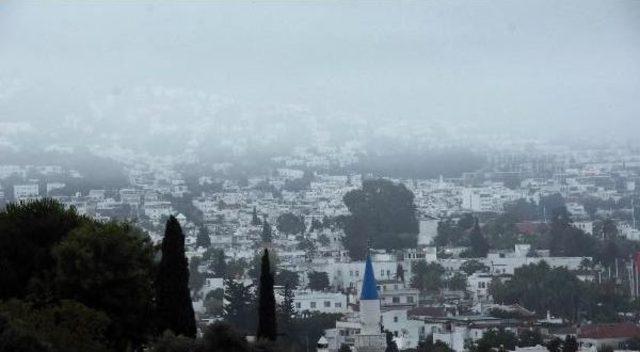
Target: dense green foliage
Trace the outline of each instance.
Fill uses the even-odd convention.
[[[48,346],[54,351],[109,350],[121,350],[142,345],[155,331],[154,259],[155,251],[148,238],[136,228],[125,223],[100,223],[77,215],[73,209],[66,210],[57,202],[45,199],[41,201],[10,205],[0,213],[0,270],[2,313],[5,317],[5,333],[24,341],[31,339]]]
[[[446,281],[446,284],[449,290],[466,290],[467,286],[467,278],[464,274],[460,273],[455,273],[453,276]]]
[[[179,223],[175,217],[171,216],[166,224],[165,234],[162,243],[162,257],[158,269],[156,284],[156,300],[158,316],[158,324],[161,331],[168,329],[179,335],[190,337],[196,337],[196,323],[189,288],[189,275],[188,262],[185,256],[184,242],[185,238]]]
[[[418,225],[413,193],[402,184],[395,184],[390,181],[382,179],[363,181],[362,189],[349,191],[342,199],[350,212],[345,221],[345,229],[344,245],[349,251],[351,258],[357,260],[366,258],[367,250],[369,245],[376,248],[394,249],[415,247],[417,243]]]
[[[51,352],[51,349],[42,341],[32,334],[17,328],[13,327],[7,319],[0,314],[0,352]]]
[[[246,286],[242,283],[231,280],[225,280],[224,299],[228,302],[224,307],[224,317],[225,321],[233,326],[242,333],[254,333],[257,320],[255,313],[255,296],[253,292],[253,286]]]
[[[287,212],[280,215],[277,219],[276,223],[276,227],[280,233],[287,234],[299,234],[304,233],[306,228],[303,216],[297,216],[291,213]]]
[[[489,250],[489,244],[482,233],[479,225],[477,220],[477,218],[469,236],[469,240],[470,248],[466,253],[467,257],[482,258],[486,257]]]
[[[575,319],[578,306],[581,283],[576,276],[564,268],[550,268],[544,261],[539,264],[533,264],[516,269],[513,278],[504,284],[494,280],[490,288],[491,293],[497,302],[511,304],[518,303],[530,310],[535,311],[539,314],[543,314],[548,310],[557,315],[570,319]]]
[[[266,339],[271,341],[275,341],[277,337],[276,310],[276,306],[274,290],[274,278],[270,266],[269,251],[265,248],[261,261],[261,270],[258,291],[258,325],[256,335],[258,339]]]
[[[210,239],[208,231],[204,227],[200,227],[200,228],[197,235],[196,242],[196,246],[198,247],[209,248],[211,245],[211,239]]]
[[[304,350],[308,343],[314,344],[324,330],[334,325],[338,315],[324,314],[295,315],[291,286],[297,282],[297,274],[284,271],[281,278],[287,287],[283,304],[273,309],[279,320],[278,343],[248,344],[243,335],[255,332],[258,319],[253,287],[229,280],[224,281],[227,289],[214,291],[204,297],[207,310],[222,315],[226,324],[215,324],[204,329],[204,337],[196,339],[178,335],[191,335],[193,316],[187,283],[189,279],[188,264],[184,254],[184,238],[177,222],[168,221],[161,257],[146,235],[127,223],[101,223],[79,216],[72,210],[66,210],[56,202],[45,200],[37,202],[11,206],[0,213],[0,253],[7,254],[2,257],[0,276],[9,284],[1,286],[3,295],[0,305],[0,352],[78,352],[83,351],[114,352],[144,349],[157,352],[270,351],[291,351]],[[230,261],[219,268],[228,278],[246,267]],[[206,252],[201,260],[224,259],[224,254],[212,250]],[[168,326],[174,318],[184,322],[180,328]],[[200,262],[195,259],[190,270],[195,273]],[[263,271],[273,276],[273,270],[255,270],[259,276]],[[12,251],[22,253],[21,257],[11,255]],[[228,302],[222,311],[222,298]],[[176,290],[168,289],[170,281]]]
[[[439,263],[427,263],[424,261],[414,262],[412,270],[414,275],[411,279],[411,287],[418,289],[422,292],[434,292],[439,290],[443,285],[443,281],[442,277],[445,270]]]
[[[498,348],[502,350],[514,350],[518,343],[518,339],[517,335],[509,331],[502,329],[492,329],[485,332],[481,338],[470,346],[469,347],[469,351],[474,352],[490,352]]]
[[[290,287],[292,289],[296,289],[299,285],[299,277],[298,273],[286,270],[280,270],[277,274],[275,279],[277,285]]]
[[[310,271],[308,275],[309,284],[308,285],[311,290],[316,290],[321,291],[329,288],[330,284],[328,275],[326,272]]]
[[[228,272],[227,263],[225,259],[225,254],[223,250],[218,248],[210,248],[203,254],[203,259],[209,261],[209,269],[215,277],[219,277],[228,278]]]
[[[469,245],[469,238],[467,232],[475,225],[475,220],[470,213],[465,213],[456,222],[451,218],[446,218],[438,223],[437,234],[433,242],[438,246],[465,246]]]
[[[105,224],[92,223],[79,227],[53,249],[56,264],[54,283],[59,296],[77,301],[91,308],[105,312],[112,322],[107,333],[108,339],[118,345],[131,343],[135,346],[144,342],[145,336],[151,333],[149,321],[153,319],[153,257],[154,251],[148,239],[136,229],[126,224],[109,223]]]
[[[110,319],[103,313],[89,308],[78,302],[65,300],[51,306],[39,307],[35,304],[13,299],[0,305],[0,315],[5,316],[12,328],[24,332],[35,340],[39,341],[49,346],[55,351],[75,352],[94,351],[98,352],[107,351],[107,329],[110,324]],[[0,351],[4,351],[0,346]]]
[[[545,262],[541,262],[517,268],[512,278],[505,283],[495,280],[490,287],[490,292],[497,303],[512,304],[519,304],[530,310],[534,311],[541,317],[549,310],[553,315],[562,317],[571,321],[578,321],[583,318],[598,322],[618,320],[617,312],[630,309],[627,297],[622,293],[627,290],[612,283],[597,284],[588,282],[582,282],[571,272],[564,268],[551,268]]]
[[[17,298],[22,298],[31,293],[51,276],[55,263],[51,250],[73,230],[82,224],[88,223],[90,221],[80,216],[73,210],[65,210],[61,204],[51,200],[42,200],[21,205],[15,204],[9,204],[4,211],[0,211],[0,269],[0,283],[0,299]]]

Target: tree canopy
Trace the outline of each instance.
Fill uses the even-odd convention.
[[[316,290],[320,291],[324,290],[328,288],[330,284],[328,274],[324,272],[313,271],[308,273],[309,287],[312,290]]]
[[[367,252],[368,245],[378,248],[395,249],[415,247],[417,243],[417,235],[419,231],[413,193],[402,184],[397,184],[384,179],[363,181],[362,188],[348,192],[342,199],[351,214],[345,220],[345,231],[344,244],[353,259],[364,259]]]
[[[61,204],[52,200],[46,199],[38,201],[19,204],[8,204],[4,210],[0,212],[0,269],[0,283],[0,299],[6,299],[14,297],[21,298],[30,293],[33,287],[50,275],[50,271],[56,265],[50,249],[68,236],[71,231],[90,220],[78,215],[74,209],[65,210]]]
[[[115,343],[125,343],[141,344],[153,325],[147,322],[153,318],[153,257],[154,251],[148,238],[134,228],[126,224],[109,223],[105,224],[92,223],[81,227],[75,230],[52,251],[56,262],[54,283],[59,296],[77,301],[89,307],[105,312],[112,322],[108,331],[109,340]]]
[[[292,213],[288,212],[282,214],[278,217],[276,222],[276,226],[279,232],[286,234],[300,234],[305,232],[306,228],[303,216],[297,216]]]
[[[73,208],[66,209],[56,201],[45,199],[37,201],[10,205],[0,212],[0,300],[5,302],[0,309],[8,327],[5,331],[12,334],[17,329],[26,333],[23,337],[52,347],[64,345],[64,351],[97,350],[121,350],[140,347],[155,331],[154,255],[156,251],[146,234],[130,224],[117,222],[101,223],[78,215]]]
[[[443,283],[442,275],[444,274],[444,269],[439,263],[427,263],[424,261],[414,262],[412,270],[413,274],[411,281],[411,286],[423,292],[434,292],[438,290],[442,287]]]

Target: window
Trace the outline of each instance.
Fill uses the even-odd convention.
[[[395,296],[392,298],[392,302],[395,303],[400,303],[400,297]]]
[[[355,274],[358,278],[359,276],[359,271],[355,271]]]
[[[398,322],[398,318],[399,317],[395,316],[394,315],[393,320],[396,324]]]
[[[310,308],[316,308],[316,302],[311,302],[310,304]]]
[[[331,306],[331,302],[329,301],[324,301],[324,307],[326,308],[330,308]]]
[[[398,337],[398,331],[394,331],[394,337]]]
[[[407,303],[414,303],[414,297],[412,296],[408,296],[407,299]]]
[[[296,308],[300,309],[301,307],[301,303],[299,302],[296,303]]]
[[[388,277],[392,276],[390,274],[390,270],[387,270],[386,273],[387,277]]]
[[[380,273],[381,276],[384,276],[384,269],[382,269]]]
[[[335,308],[341,308],[342,306],[341,302],[336,302],[335,304]]]
[[[353,271],[352,270],[349,272],[350,276],[353,276]]]

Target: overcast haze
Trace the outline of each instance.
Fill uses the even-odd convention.
[[[501,128],[510,131],[550,132],[550,126],[577,133],[609,129],[627,137],[636,136],[640,123],[640,1],[582,1],[478,2],[277,2],[178,2],[56,2],[36,3],[11,0],[0,5],[0,122],[42,124],[52,134],[64,135],[64,129],[95,135],[103,127],[117,140],[118,128],[143,127],[178,119],[199,126],[220,125],[239,116],[264,129],[269,119],[297,119],[296,114],[312,115],[314,123],[333,126],[335,120],[374,122],[391,121],[407,124],[444,124],[466,122],[487,130]]]

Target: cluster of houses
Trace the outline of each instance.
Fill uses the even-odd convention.
[[[549,336],[575,335],[584,349],[614,348],[630,338],[640,336],[637,325],[631,323],[575,327],[549,314],[544,318],[519,306],[501,306],[493,303],[488,287],[495,278],[506,280],[521,266],[544,261],[552,267],[564,267],[577,272],[587,257],[551,257],[547,251],[534,251],[528,244],[519,244],[509,251],[490,252],[485,258],[475,259],[488,269],[465,275],[466,285],[464,289],[442,291],[437,297],[426,295],[410,284],[416,262],[437,263],[443,267],[447,278],[459,273],[467,259],[456,256],[442,256],[433,243],[440,218],[466,212],[502,212],[506,203],[521,199],[537,203],[545,196],[559,192],[564,198],[577,226],[588,233],[593,233],[593,215],[615,218],[621,236],[640,241],[640,233],[635,204],[618,209],[599,209],[592,215],[581,201],[585,196],[613,202],[636,195],[640,172],[640,161],[629,157],[619,163],[621,155],[565,154],[563,158],[544,158],[522,161],[510,155],[492,155],[488,162],[495,171],[468,173],[454,179],[448,178],[396,180],[413,192],[420,228],[417,247],[393,252],[372,249],[365,261],[352,261],[342,244],[343,230],[330,220],[349,213],[342,199],[346,193],[362,186],[363,174],[342,175],[317,172],[301,187],[289,189],[288,184],[306,177],[302,168],[314,163],[326,166],[326,159],[300,151],[291,156],[273,160],[283,166],[270,174],[242,179],[222,176],[231,165],[219,164],[211,166],[218,176],[204,175],[190,182],[170,163],[133,165],[127,169],[129,184],[119,189],[93,189],[83,193],[66,194],[65,180],[83,176],[59,166],[33,167],[0,164],[0,203],[52,197],[83,214],[105,221],[125,218],[134,219],[157,241],[161,239],[163,221],[170,215],[176,215],[186,234],[187,254],[190,258],[203,257],[211,248],[222,249],[226,260],[251,262],[264,244],[260,236],[265,222],[272,224],[273,238],[269,245],[278,256],[278,269],[298,273],[299,285],[293,292],[296,313],[338,313],[342,316],[318,343],[318,351],[336,351],[345,344],[355,351],[384,351],[386,340],[383,331],[389,331],[400,350],[415,348],[428,337],[444,342],[455,351],[466,351],[468,342],[480,339],[487,330],[501,328],[515,332],[536,327]],[[208,312],[204,300],[210,292],[224,288],[224,280],[212,274],[205,260],[198,269],[206,279],[201,289],[194,294],[194,306],[200,318],[206,320],[221,318]],[[304,219],[305,231],[288,233],[278,229],[278,218],[287,212]],[[310,272],[325,273],[329,284],[322,290],[310,290],[308,276]],[[522,318],[498,318],[489,313],[494,309],[515,312]],[[536,223],[520,223],[517,228],[524,234],[536,231]],[[197,236],[204,233],[209,237],[210,247],[198,246]],[[234,278],[248,284],[251,280],[246,272]],[[354,160],[350,151],[341,161],[345,166]],[[594,280],[593,273],[581,273],[580,280]],[[304,240],[312,245],[300,246]]]

